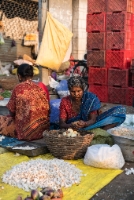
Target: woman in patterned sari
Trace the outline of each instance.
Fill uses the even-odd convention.
[[[44,130],[49,129],[49,103],[48,99],[47,94],[40,86],[32,81],[33,73],[33,67],[27,64],[23,64],[18,67],[18,76],[20,83],[15,87],[13,91],[7,107],[10,112],[10,116],[0,116],[0,134],[7,136],[15,137],[16,138],[20,140],[28,140],[28,141],[42,138]]]
[[[100,102],[98,98],[95,94],[86,91],[88,87],[84,80],[80,77],[71,77],[68,81],[68,87],[70,91],[70,96],[65,97],[61,100],[60,107],[60,128],[73,128],[77,129],[90,130],[96,128],[102,128],[106,130],[113,127],[120,125],[125,119],[126,115],[126,111],[124,107],[120,105],[112,108],[109,110],[99,115],[99,110],[101,106]]]

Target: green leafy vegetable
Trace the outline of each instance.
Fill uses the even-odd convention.
[[[10,98],[11,96],[11,91],[6,90],[0,94],[2,96],[5,98]]]

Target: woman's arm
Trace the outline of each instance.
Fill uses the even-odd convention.
[[[87,127],[95,123],[96,122],[97,114],[96,112],[91,112],[89,115],[89,119],[90,120],[86,121],[81,120],[77,122],[76,126],[78,129],[82,128]]]
[[[65,120],[61,119],[60,118],[59,124],[60,122],[60,128],[66,129],[71,128],[73,128],[72,124],[67,124]]]
[[[89,119],[86,123],[86,127],[91,125],[95,123],[96,121],[97,116],[97,112],[91,112],[89,115]]]

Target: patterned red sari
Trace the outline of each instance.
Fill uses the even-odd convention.
[[[18,138],[20,140],[33,140],[42,138],[43,132],[45,130],[49,128],[49,103],[45,92],[38,85],[34,83],[30,80],[28,80],[17,85],[13,91],[12,95],[7,106],[7,107],[12,114],[13,112],[15,117],[11,119],[11,117],[6,117],[7,123],[7,128],[4,132],[6,133],[2,132],[1,128],[2,123],[0,123],[0,133],[4,134],[9,136]],[[8,126],[11,126],[15,128],[10,131]],[[3,115],[3,121],[5,117]]]

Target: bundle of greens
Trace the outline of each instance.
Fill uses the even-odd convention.
[[[11,96],[11,91],[7,90],[5,90],[1,92],[0,95],[1,96],[5,98],[10,98]]]

